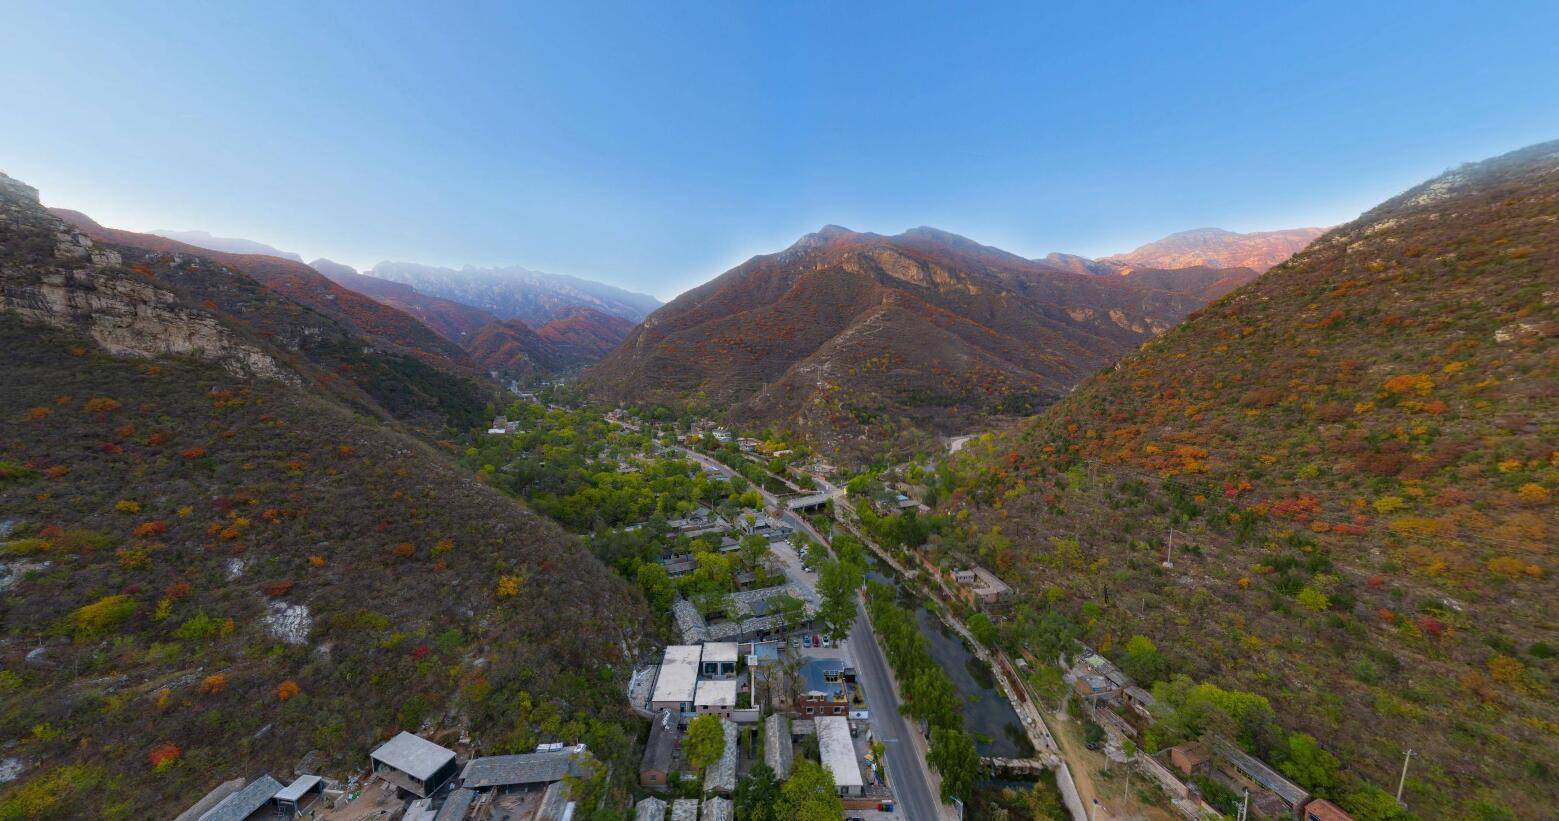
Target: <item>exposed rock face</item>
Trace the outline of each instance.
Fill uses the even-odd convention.
[[[176,295],[121,267],[123,261],[117,252],[95,246],[93,241],[40,207],[36,190],[0,173],[0,249],[0,306],[24,317],[56,327],[83,330],[113,355],[149,357],[169,355],[191,356],[220,363],[235,375],[263,377],[296,383],[298,377],[265,352],[238,337],[215,317],[180,305]]]

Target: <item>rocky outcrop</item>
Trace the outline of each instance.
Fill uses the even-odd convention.
[[[122,356],[190,356],[219,363],[233,374],[297,382],[299,378],[264,351],[238,337],[215,316],[181,305],[177,295],[123,267],[120,253],[102,247],[41,207],[36,190],[0,173],[0,306],[29,320],[84,332],[111,354]]]

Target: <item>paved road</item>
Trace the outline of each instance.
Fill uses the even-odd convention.
[[[887,662],[878,644],[863,605],[858,600],[856,622],[851,634],[851,648],[866,690],[871,719],[876,736],[885,746],[889,783],[899,803],[899,810],[909,821],[930,821],[941,818],[940,806],[933,793],[921,754],[914,741],[919,731],[900,711],[898,696],[889,678]]]
[[[879,646],[862,603],[857,601],[857,618],[848,641],[864,686],[875,735],[885,746],[889,784],[898,802],[899,816],[907,821],[934,821],[943,818],[942,808],[930,783],[930,770],[917,743],[918,729],[901,714],[898,695],[889,675],[887,662]],[[771,494],[759,487],[760,493],[770,508],[784,511],[781,517],[790,526],[824,544],[829,543],[805,517],[789,510]],[[785,563],[788,577],[815,588],[816,577],[801,570],[799,560]],[[718,461],[686,448],[678,447],[682,452],[700,463],[712,466],[725,475],[734,475],[734,471]],[[824,483],[824,491],[837,498],[843,490]]]

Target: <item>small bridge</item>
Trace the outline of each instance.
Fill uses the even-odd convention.
[[[996,757],[981,757],[981,764],[997,776],[1033,776],[1053,768],[1057,762],[1054,757],[1017,759]]]

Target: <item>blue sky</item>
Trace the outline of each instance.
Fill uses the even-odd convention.
[[[451,265],[513,264],[584,276],[669,298],[754,254],[775,250],[827,222],[888,234],[926,223],[1034,257],[1055,250],[1097,255],[1125,250],[1176,230],[1213,225],[1241,231],[1338,222],[1450,166],[1559,136],[1559,3],[1116,3],[1069,11],[1036,4],[698,4],[85,3],[7,2],[0,52],[0,169],[40,188],[47,204],[78,208],[115,227],[203,229],[365,267],[385,258]]]

